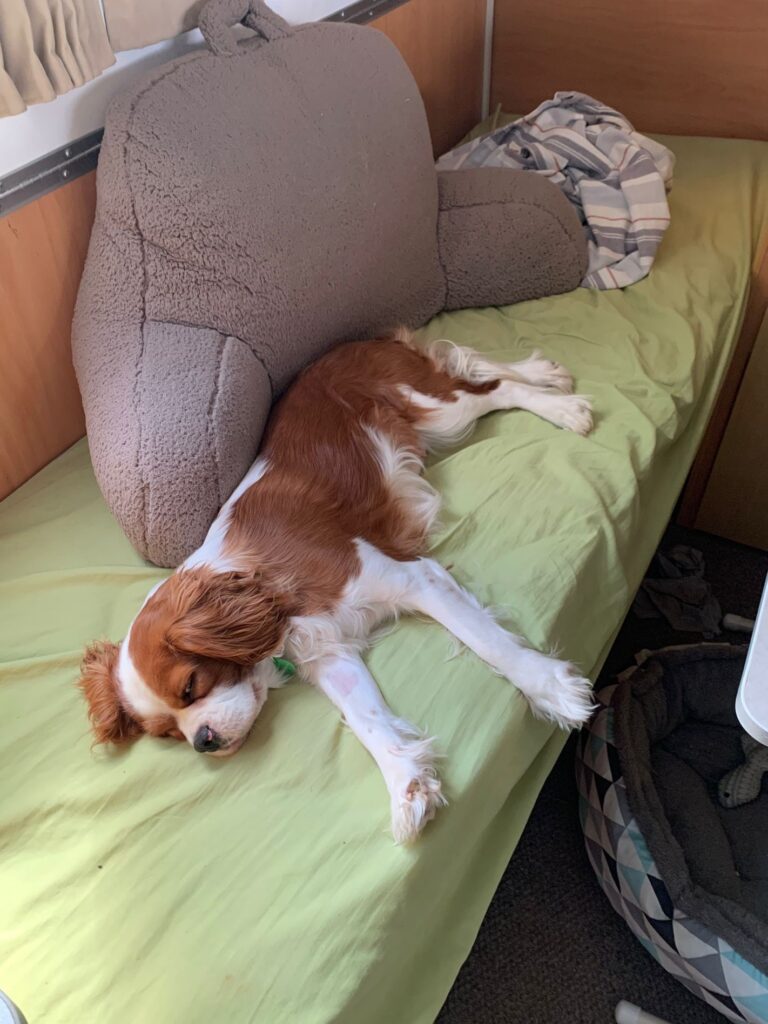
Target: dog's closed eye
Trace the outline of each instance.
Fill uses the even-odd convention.
[[[193,671],[190,675],[180,698],[187,704],[193,703],[196,698],[195,693],[196,677],[196,673]]]

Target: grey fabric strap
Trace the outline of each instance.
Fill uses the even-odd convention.
[[[232,27],[241,23],[252,29],[268,41],[286,37],[293,31],[286,21],[275,13],[261,0],[210,0],[200,13],[199,27],[212,52],[218,56],[235,56],[242,52]]]

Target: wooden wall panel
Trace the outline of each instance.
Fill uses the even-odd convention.
[[[93,172],[0,219],[0,499],[7,494],[84,434],[84,417],[71,359],[70,332],[73,308],[87,248],[95,207],[95,176]]]
[[[732,412],[716,455],[695,523],[696,527],[742,543],[768,550],[768,404],[765,396],[768,389],[768,313],[766,313],[740,386]]]
[[[495,0],[491,101],[509,111],[525,113],[558,90],[582,90],[621,110],[643,131],[768,139],[768,3],[764,0],[581,0]]]
[[[768,241],[757,257],[753,266],[748,300],[739,337],[727,372],[722,384],[704,436],[684,490],[677,513],[677,521],[682,525],[730,536],[724,529],[724,508],[733,495],[724,495],[723,486],[729,475],[721,469],[713,478],[713,470],[716,460],[720,461],[719,451],[735,409],[734,403],[742,402],[742,411],[739,415],[740,427],[735,436],[740,437],[747,414],[745,410],[753,410],[757,418],[758,412],[752,400],[754,386],[748,392],[748,403],[745,407],[741,395],[741,390],[751,359],[756,359],[757,370],[752,369],[752,380],[757,372],[762,376],[766,357],[753,355],[761,325],[768,323]],[[768,332],[763,325],[762,345],[768,350]],[[758,417],[755,424],[757,430],[763,429]]]
[[[376,20],[373,27],[383,32],[395,43],[412,71],[424,99],[436,156],[449,149],[480,120],[481,113],[486,0],[411,0],[406,4]]]

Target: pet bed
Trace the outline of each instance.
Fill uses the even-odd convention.
[[[141,561],[106,508],[81,441],[0,505],[0,685],[2,720],[0,827],[1,986],[32,1021],[131,1024],[137,1021],[301,1024],[426,1024],[433,1020],[459,970],[539,790],[566,737],[532,718],[516,692],[468,653],[450,660],[451,640],[436,624],[406,619],[369,656],[376,677],[395,711],[431,729],[446,757],[442,771],[450,803],[413,848],[396,848],[387,834],[387,798],[375,766],[321,695],[296,682],[273,694],[245,749],[229,762],[200,758],[178,743],[142,740],[120,756],[92,750],[84,706],[73,684],[84,645],[98,635],[120,639],[150,585],[164,574]],[[433,461],[427,475],[444,496],[443,528],[434,541],[434,555],[537,646],[555,643],[590,674],[600,665],[645,570],[686,476],[737,336],[750,270],[768,207],[768,145],[736,141],[666,138],[678,158],[670,227],[650,277],[624,292],[576,292],[508,307],[440,314],[422,333],[424,340],[445,336],[505,359],[518,359],[538,346],[574,371],[579,389],[594,396],[596,427],[589,439],[562,432],[526,413],[497,414],[484,420],[464,446]]]
[[[718,785],[745,760],[741,741],[744,734],[735,715],[735,702],[746,649],[719,644],[704,644],[643,654],[640,666],[624,674],[619,683],[600,692],[602,706],[579,741],[577,759],[580,812],[588,856],[608,899],[649,953],[685,986],[734,1022],[768,1023],[768,869],[765,864],[764,837],[768,828],[768,791],[740,807],[724,807],[718,799]]]

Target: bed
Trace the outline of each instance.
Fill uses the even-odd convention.
[[[467,652],[454,657],[450,638],[434,624],[406,619],[371,652],[370,663],[392,708],[438,736],[449,804],[413,848],[396,848],[387,834],[387,799],[375,765],[320,694],[295,681],[273,695],[245,749],[229,763],[195,757],[180,743],[144,740],[119,755],[92,749],[83,704],[73,685],[83,645],[98,636],[120,639],[149,587],[163,575],[135,554],[99,497],[85,442],[79,442],[0,504],[0,689],[5,740],[0,751],[3,793],[0,803],[0,984],[33,1022],[185,1022],[341,1024],[424,1024],[433,1020],[474,940],[478,926],[565,736],[531,717],[518,693]],[[467,444],[430,463],[429,477],[444,495],[443,526],[434,541],[434,555],[535,645],[554,645],[593,675],[606,655],[685,480],[738,334],[754,254],[768,227],[768,143],[663,137],[678,157],[671,225],[651,277],[623,292],[577,292],[511,307],[442,314],[421,333],[425,339],[447,337],[510,360],[539,348],[565,363],[594,402],[597,428],[587,440],[561,431],[525,413],[497,414],[482,421]]]

